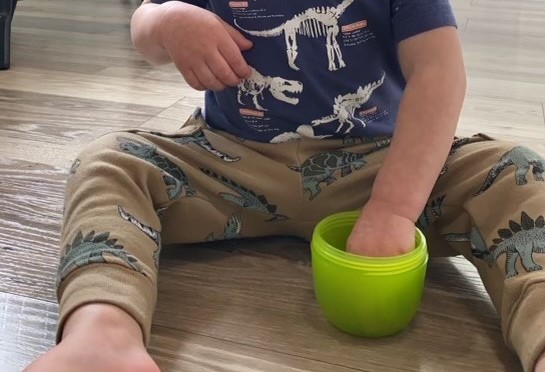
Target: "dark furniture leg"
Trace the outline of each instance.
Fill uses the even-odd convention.
[[[0,0],[0,70],[4,69],[8,69],[10,66],[10,47],[11,27],[11,23],[15,9],[16,3],[17,0]]]

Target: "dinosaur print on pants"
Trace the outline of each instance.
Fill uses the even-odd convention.
[[[118,205],[118,211],[122,219],[126,221],[131,223],[143,232],[147,236],[156,244],[157,248],[154,252],[153,257],[156,269],[158,268],[159,262],[159,257],[161,249],[161,240],[160,233],[156,230],[142,223],[131,214],[124,210],[124,208]]]
[[[58,275],[58,281],[60,282],[76,269],[95,263],[117,263],[128,268],[147,276],[142,270],[138,259],[126,252],[123,246],[117,243],[117,239],[110,238],[110,232],[98,234],[93,230],[84,237],[81,231],[77,234],[72,243],[67,245],[61,258]]]
[[[368,163],[365,159],[365,154],[354,153],[342,150],[335,150],[313,156],[304,161],[301,166],[291,165],[288,167],[293,170],[301,173],[302,177],[303,186],[305,190],[310,193],[309,199],[312,200],[320,194],[321,190],[320,184],[324,182],[329,185],[338,180],[334,176],[336,171],[341,170],[341,177],[346,176],[352,172],[352,169],[360,169]]]
[[[516,166],[515,181],[517,185],[524,185],[528,183],[526,176],[532,167],[533,178],[537,181],[544,181],[543,175],[545,168],[545,159],[534,151],[524,146],[517,146],[502,156],[498,162],[493,166],[486,178],[481,188],[475,193],[475,197],[488,190],[503,170],[512,165]]]
[[[238,195],[226,192],[219,193],[219,196],[223,199],[244,208],[269,215],[271,218],[267,221],[276,221],[289,219],[288,217],[276,213],[277,206],[268,202],[267,198],[263,195],[259,195],[247,188],[224,176],[221,176],[214,172],[204,168],[200,168],[202,172],[225,186],[233,191]]]
[[[206,241],[226,240],[231,239],[240,238],[242,229],[242,222],[240,216],[234,213],[228,220],[225,225],[223,233],[219,236],[215,236],[213,232],[208,235],[205,240]]]
[[[517,261],[520,260],[523,268],[528,272],[538,271],[543,269],[541,265],[537,264],[534,260],[533,255],[537,253],[541,254],[545,253],[545,220],[543,216],[538,216],[534,221],[524,210],[521,214],[521,219],[520,224],[512,220],[509,221],[509,228],[505,228],[498,230],[498,238],[493,239],[493,244],[489,249],[484,239],[477,228],[474,225],[470,233],[461,233],[446,234],[444,238],[448,241],[470,241],[472,249],[472,254],[476,257],[487,261],[491,267],[501,255],[506,255],[506,274],[507,278],[513,277],[519,274],[516,268]]]
[[[167,193],[170,200],[175,199],[181,195],[185,190],[185,196],[194,196],[197,192],[188,186],[188,179],[187,177],[180,167],[164,156],[159,154],[156,147],[151,145],[127,138],[120,137],[118,139],[120,148],[125,152],[142,159],[152,164],[160,169],[165,173],[163,179],[167,188]]]
[[[421,230],[424,230],[430,225],[442,216],[443,212],[443,202],[446,195],[441,196],[436,198],[429,201],[426,205],[422,213],[416,222],[416,226]]]

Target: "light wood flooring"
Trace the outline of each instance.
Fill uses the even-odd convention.
[[[81,145],[109,131],[137,126],[159,129],[176,128],[202,100],[200,93],[191,91],[172,67],[150,68],[132,49],[129,36],[129,18],[139,1],[93,0],[20,0],[13,23],[12,69],[0,73],[0,372],[18,371],[53,345],[57,310],[54,287],[63,186],[69,164]],[[228,242],[212,246],[166,247],[161,262],[158,309],[155,315],[150,352],[164,371],[282,372],[421,371],[519,371],[518,360],[503,344],[497,316],[473,267],[461,258],[439,259],[431,261],[423,303],[415,323],[399,336],[378,340],[357,339],[334,330],[322,317],[313,297],[308,244],[297,240],[281,239]],[[541,0],[454,0],[469,78],[467,99],[460,125],[460,134],[484,133],[529,144],[545,155],[545,2]]]

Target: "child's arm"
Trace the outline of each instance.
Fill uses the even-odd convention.
[[[134,45],[149,62],[158,64],[173,61],[190,86],[199,90],[209,89],[214,90],[221,90],[228,86],[236,86],[242,79],[250,74],[250,69],[242,57],[241,50],[248,49],[253,45],[237,31],[208,10],[179,1],[170,1],[160,5],[145,0],[133,15],[131,22],[131,33]]]
[[[371,197],[353,231],[348,243],[348,249],[355,253],[377,256],[394,255],[408,251],[414,244],[414,224],[421,213],[448,155],[456,129],[466,89],[466,78],[458,36],[455,27],[443,27],[408,38],[399,44],[399,59],[407,84],[400,106],[393,141],[382,167],[375,181]]]

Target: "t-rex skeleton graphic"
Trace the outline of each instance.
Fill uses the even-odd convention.
[[[334,101],[333,114],[322,118],[318,119],[312,121],[312,126],[316,126],[338,120],[339,125],[335,133],[339,133],[345,124],[349,124],[344,133],[347,134],[355,127],[354,121],[361,123],[365,127],[367,123],[355,116],[355,111],[364,104],[371,98],[373,92],[382,85],[385,79],[385,73],[381,79],[375,82],[367,84],[365,87],[359,87],[356,93],[352,93],[337,96]]]
[[[342,53],[339,45],[337,39],[339,32],[338,20],[345,11],[355,0],[345,0],[336,7],[317,7],[308,9],[273,29],[260,31],[247,30],[243,28],[235,21],[235,25],[245,32],[251,35],[261,37],[271,37],[278,36],[284,33],[286,42],[288,62],[290,67],[296,70],[300,69],[294,64],[298,54],[297,49],[297,34],[315,38],[325,36],[328,60],[328,70],[333,71],[346,66],[342,58]],[[336,59],[339,63],[337,68]]]
[[[258,102],[258,97],[263,98],[263,90],[268,89],[272,96],[279,100],[296,106],[300,99],[286,96],[285,92],[294,93],[301,93],[303,89],[303,84],[298,81],[284,79],[280,77],[274,77],[264,76],[251,67],[251,75],[242,81],[238,86],[238,92],[237,97],[238,101],[242,106],[244,104],[241,99],[243,94],[251,96],[256,109],[266,111]]]

